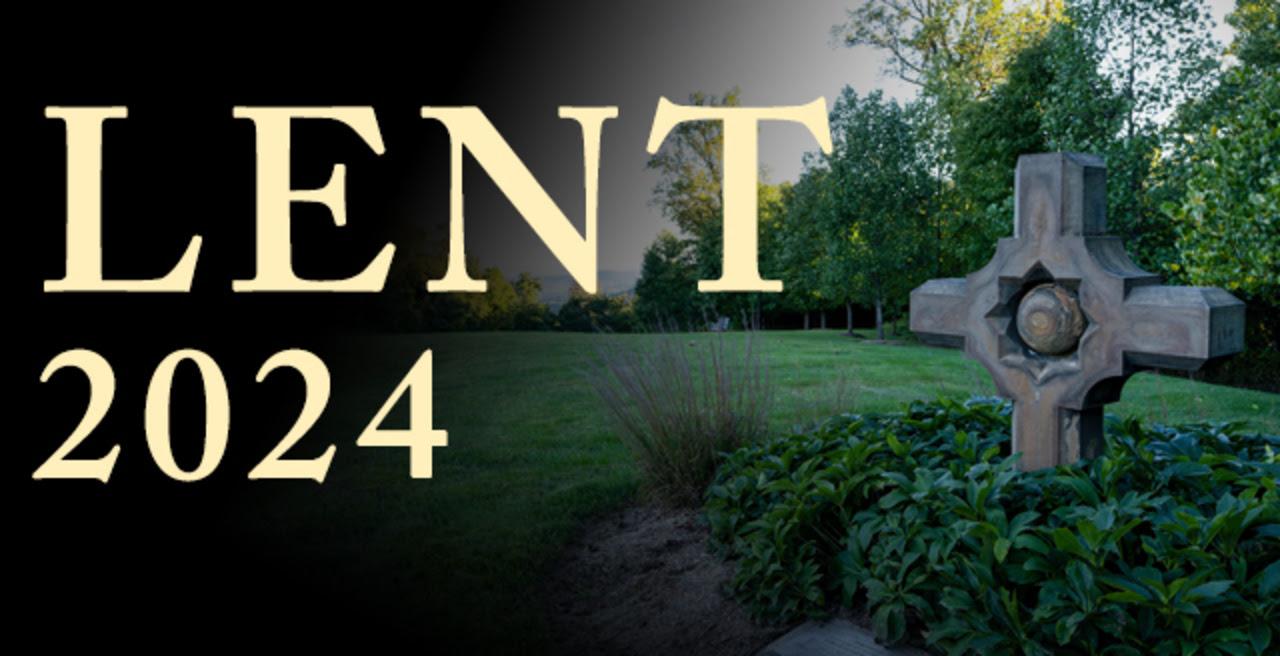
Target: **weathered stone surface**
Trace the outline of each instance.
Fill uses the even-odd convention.
[[[876,643],[872,633],[846,620],[836,619],[821,623],[809,621],[786,634],[760,652],[758,656],[927,656],[925,651],[909,647],[885,647]]]
[[[1118,400],[1123,383],[1137,371],[1152,367],[1193,370],[1210,360],[1243,350],[1244,304],[1222,289],[1162,286],[1159,277],[1139,269],[1125,252],[1119,239],[1105,234],[1105,166],[1097,156],[1066,153],[1024,155],[1018,162],[1015,195],[1014,237],[999,240],[995,256],[985,267],[962,278],[931,280],[910,294],[910,326],[927,344],[961,348],[990,372],[1000,394],[1014,401],[1013,447],[1023,454],[1019,465],[1028,471],[1096,456],[1102,447],[1102,405]]]
[[[914,290],[910,296],[910,327],[922,341],[930,345],[958,348],[963,348],[965,339],[964,324],[965,318],[966,282],[964,278],[933,279]]]

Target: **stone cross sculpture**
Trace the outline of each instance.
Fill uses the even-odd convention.
[[[1105,166],[1100,157],[1070,153],[1022,155],[1016,165],[1014,237],[999,240],[995,255],[985,267],[962,278],[930,280],[910,294],[910,328],[927,344],[960,348],[987,368],[1000,394],[1013,401],[1013,450],[1021,453],[1020,469],[1041,469],[1099,455],[1103,444],[1103,405],[1117,400],[1128,377],[1146,368],[1195,370],[1211,359],[1238,353],[1243,349],[1244,303],[1219,288],[1161,286],[1159,277],[1141,270],[1128,257],[1119,238],[1105,235]]]

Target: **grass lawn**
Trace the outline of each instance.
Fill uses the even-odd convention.
[[[332,360],[334,399],[314,439],[316,445],[331,439],[340,445],[329,478],[323,486],[281,484],[267,502],[254,494],[248,530],[288,560],[307,563],[320,587],[329,584],[371,615],[389,621],[393,630],[419,632],[428,640],[466,637],[471,648],[534,649],[544,637],[541,619],[546,610],[533,592],[546,567],[585,519],[625,504],[637,491],[637,478],[624,447],[614,438],[597,400],[582,374],[599,339],[642,340],[654,337],[543,333],[492,333],[373,337],[351,341],[342,359]],[[761,338],[777,389],[774,414],[777,431],[838,412],[894,410],[912,399],[994,393],[987,372],[957,351],[868,343],[832,330],[764,333]],[[435,451],[435,472],[432,480],[410,480],[405,449],[356,448],[350,444],[424,348],[434,349],[435,427],[449,431],[449,447]],[[1200,419],[1245,420],[1255,429],[1280,433],[1280,396],[1145,374],[1132,378],[1113,412],[1165,423]],[[678,337],[690,341],[717,338],[700,333]]]

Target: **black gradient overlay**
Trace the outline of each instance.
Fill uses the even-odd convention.
[[[376,598],[363,576],[395,577],[395,572],[353,572],[298,556],[324,542],[323,521],[304,533],[262,530],[261,501],[298,482],[252,482],[244,476],[294,422],[303,390],[296,375],[253,382],[262,361],[283,348],[303,348],[339,360],[349,336],[382,332],[391,326],[386,299],[377,294],[233,294],[230,281],[253,277],[255,138],[253,123],[231,117],[235,105],[373,105],[387,152],[378,157],[348,128],[328,121],[294,121],[293,183],[298,188],[321,187],[335,163],[346,163],[348,226],[337,229],[322,205],[294,204],[294,263],[302,277],[341,278],[359,273],[388,240],[409,253],[404,236],[444,224],[448,217],[449,145],[444,126],[419,118],[422,105],[479,105],[577,226],[582,227],[582,144],[577,123],[556,118],[558,105],[622,105],[619,123],[605,123],[602,168],[622,166],[641,150],[658,96],[646,92],[644,104],[623,104],[609,92],[632,75],[661,80],[665,70],[715,52],[662,53],[663,35],[693,28],[680,5],[506,4],[424,5],[398,14],[368,5],[158,10],[148,16],[54,8],[6,24],[24,38],[6,41],[5,159],[7,171],[4,264],[10,300],[3,309],[7,336],[4,468],[14,514],[3,532],[11,546],[5,586],[17,645],[30,638],[63,648],[119,646],[187,648],[332,647],[354,640],[366,648],[404,642],[419,653],[453,653],[468,640],[427,617],[403,617],[398,598]],[[43,117],[49,105],[128,105],[129,119],[107,121],[104,133],[104,261],[108,278],[154,278],[169,272],[195,233],[204,237],[191,294],[48,294],[42,282],[63,277],[65,235],[65,136],[63,122]],[[218,361],[230,389],[232,425],[226,458],[210,479],[188,485],[158,472],[143,440],[143,403],[150,376],[161,359],[178,348],[202,349]],[[117,442],[123,447],[111,481],[32,481],[31,474],[79,422],[89,388],[81,374],[65,370],[43,385],[39,374],[55,355],[70,348],[92,348],[113,364],[118,390],[105,420],[75,454],[95,458]],[[513,276],[531,261],[555,262],[479,167],[467,158],[468,249]],[[194,367],[182,367],[173,388],[174,455],[188,467],[198,459],[204,404]],[[357,395],[359,367],[335,379],[331,403],[351,406],[327,413],[314,432],[333,437],[299,446],[297,457],[316,456],[327,441],[351,441],[362,426],[334,425],[333,415],[371,417],[378,408],[368,395]],[[611,268],[610,252],[643,250],[650,235],[625,228],[630,216],[601,216],[601,269]],[[643,29],[651,51],[601,53],[611,39]],[[335,471],[370,455],[347,444],[333,461]],[[326,483],[314,494],[341,496],[343,488]],[[605,179],[600,196],[616,193]]]

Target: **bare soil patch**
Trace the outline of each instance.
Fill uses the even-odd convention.
[[[643,506],[620,511],[593,523],[567,548],[563,559],[547,580],[544,598],[549,600],[554,654],[678,655],[683,656],[744,656],[756,653],[789,627],[757,626],[726,590],[732,576],[732,567],[708,551],[708,532],[696,511]]]

